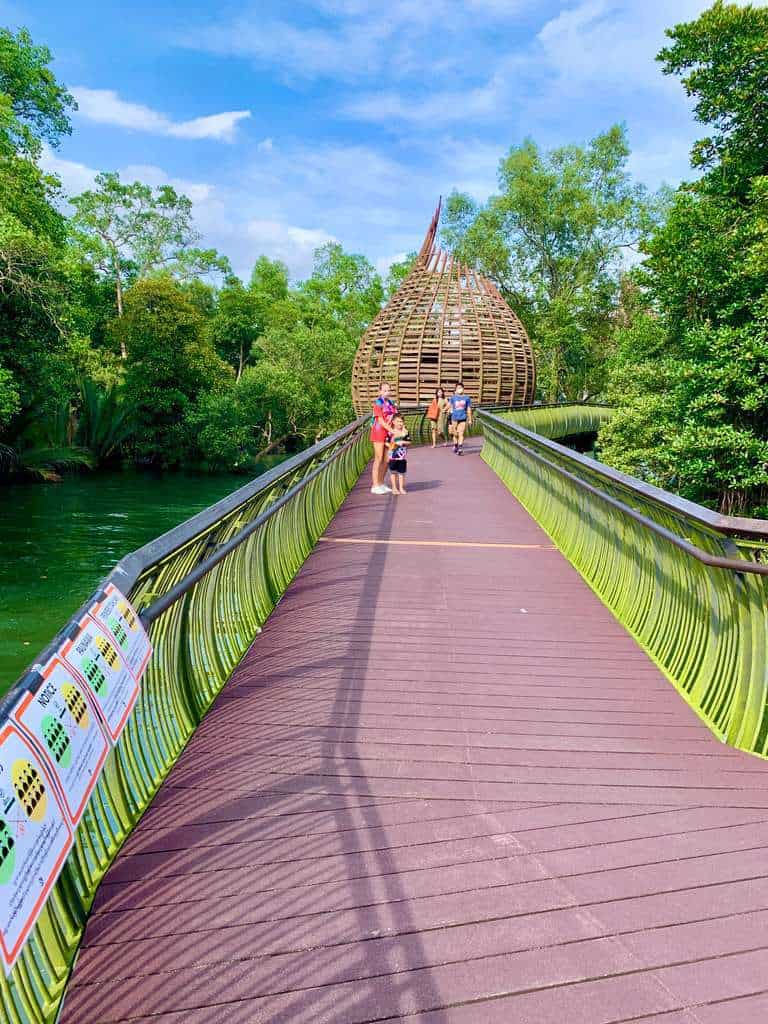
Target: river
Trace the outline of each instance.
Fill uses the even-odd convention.
[[[120,558],[243,485],[249,478],[239,475],[154,474],[127,470],[70,476],[57,484],[0,484],[0,695],[4,692],[49,641]]]

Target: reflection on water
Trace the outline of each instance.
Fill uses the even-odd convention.
[[[0,694],[6,690],[120,558],[248,482],[246,477],[230,475],[156,474],[127,471],[71,476],[59,484],[28,484],[0,485]]]

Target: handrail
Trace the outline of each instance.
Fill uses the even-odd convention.
[[[17,702],[19,694],[17,689],[35,665],[45,663],[58,648],[71,630],[80,620],[97,595],[111,582],[127,595],[143,573],[210,529],[223,519],[294,475],[309,463],[313,463],[358,431],[371,417],[362,416],[309,448],[285,460],[191,517],[120,559],[113,568],[56,634],[52,640],[33,660],[17,682],[0,698],[0,725],[7,716],[8,710]]]
[[[714,556],[692,544],[682,537],[603,491],[597,488],[531,449],[526,449],[522,443],[508,436],[507,441],[522,450],[540,464],[552,469],[581,488],[670,542],[672,544],[708,566],[744,573],[749,573],[768,576],[768,565],[745,560]],[[496,427],[486,425],[484,430],[503,435]]]
[[[734,536],[752,537],[768,542],[768,520],[726,516],[601,463],[579,453],[569,451],[575,462],[589,469],[592,473],[694,520],[722,533]],[[563,447],[521,426],[481,409],[480,413],[494,420],[500,428],[510,428],[526,438],[533,439],[554,451],[560,451]]]
[[[511,420],[520,417],[531,421],[536,433],[546,437],[561,438],[596,433],[600,422],[608,418],[613,409],[606,404],[591,402],[565,402],[561,403],[538,403],[531,405],[492,404],[476,406],[474,410],[497,414]],[[403,410],[412,423],[410,428],[412,435],[424,443],[428,443],[430,436],[429,422],[426,418],[427,406],[422,406]],[[482,432],[482,424],[477,415],[468,434],[475,435]],[[583,422],[573,423],[573,417]]]
[[[768,757],[768,566],[762,560],[768,550],[768,522],[723,516],[610,468],[498,416],[480,410],[485,438],[482,456],[608,607],[634,636],[719,739],[753,753]]]
[[[319,457],[332,450],[342,441],[348,438],[369,421],[370,417],[362,416],[310,447],[285,460],[235,491],[121,559],[107,579],[123,586],[132,586],[139,574],[152,564],[167,556],[185,544],[194,536],[202,532],[261,493],[265,492],[287,477],[292,475],[309,461],[316,461]],[[119,573],[119,580],[112,577]]]
[[[354,438],[335,451],[322,463],[296,484],[232,538],[217,548],[213,554],[199,564],[162,597],[155,601],[141,614],[141,620],[148,626],[182,597],[200,580],[294,498],[321,473],[325,472],[329,463],[347,450],[350,445],[354,442]]]

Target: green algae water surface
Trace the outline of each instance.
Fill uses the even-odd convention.
[[[129,470],[68,476],[59,484],[0,484],[0,694],[4,693],[120,558],[240,487],[250,478],[241,475],[153,474]],[[257,470],[263,472],[280,459],[275,459]]]

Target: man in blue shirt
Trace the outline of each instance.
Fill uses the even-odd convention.
[[[464,394],[463,383],[457,382],[454,394],[449,399],[451,420],[454,428],[454,454],[463,455],[463,446],[464,436],[467,425],[472,426],[472,415],[471,400],[469,396]]]

